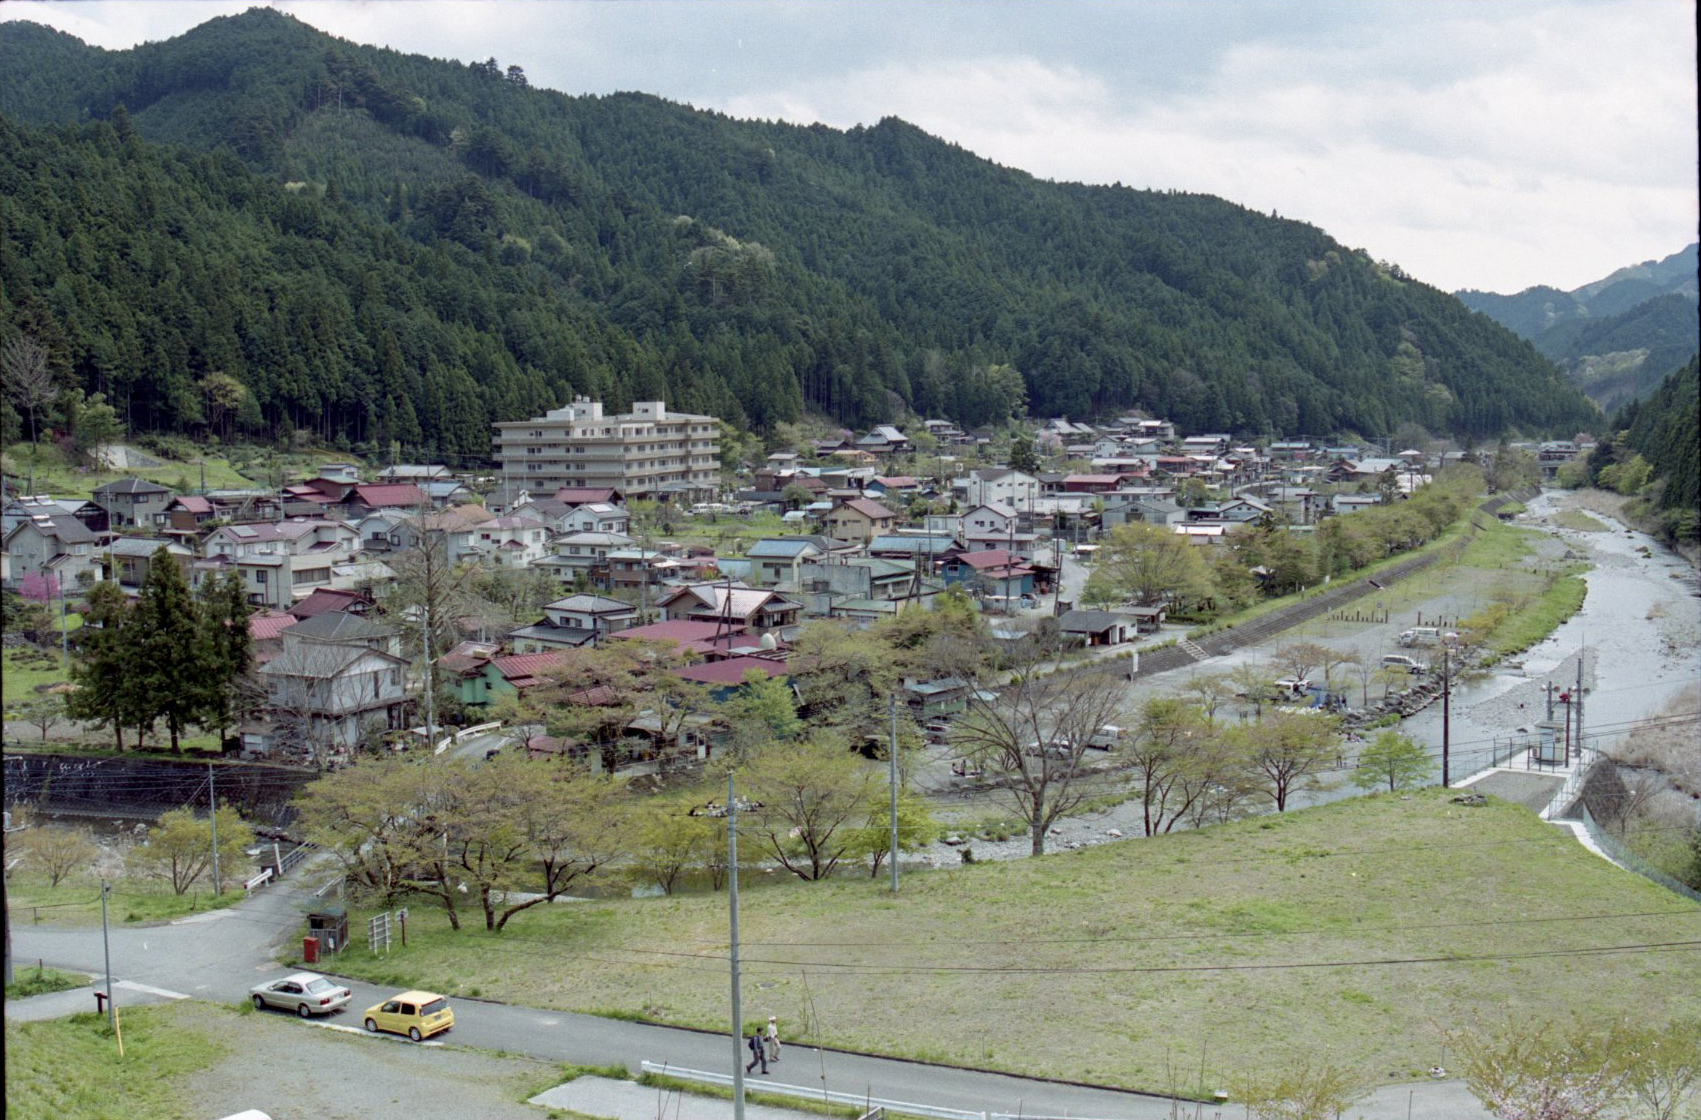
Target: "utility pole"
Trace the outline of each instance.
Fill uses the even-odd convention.
[[[894,694],[888,697],[889,715],[889,773],[890,795],[890,846],[889,853],[890,865],[891,891],[895,896],[899,891],[898,846],[898,767],[897,763],[898,749],[895,698]]]
[[[103,879],[101,883],[101,901],[103,948],[105,964],[107,1007],[109,1018],[109,1026],[116,1032],[116,1008],[110,961],[110,949],[108,935],[107,900],[110,890],[109,884]]]
[[[1583,758],[1584,697],[1583,690],[1583,665],[1586,649],[1580,646],[1578,656],[1575,686],[1573,692],[1576,728],[1575,737],[1578,748],[1579,764]]]
[[[729,861],[730,965],[733,1064],[734,1120],[744,1120],[744,1037],[742,1031],[742,1016],[739,959],[738,906],[737,808],[733,773],[729,771],[727,785],[728,854]]]
[[[68,629],[66,597],[63,579],[54,575],[54,580],[58,587],[61,610],[61,634],[62,656],[64,669],[68,677],[70,670],[68,650]],[[117,574],[112,565],[111,555],[109,542],[109,570],[112,579],[116,582]]]
[[[216,825],[216,803],[215,778],[213,765],[209,760],[208,767],[209,799],[212,854],[212,868],[215,898],[221,893],[219,858]]]
[[[430,623],[430,591],[429,586],[422,607],[422,656],[423,688],[425,695],[427,742],[428,750],[435,751],[435,733],[434,700],[432,685]]]
[[[1552,722],[1554,715],[1554,686],[1551,681],[1546,684],[1546,719]]]
[[[1443,662],[1443,733],[1442,756],[1442,788],[1448,788],[1450,783],[1450,650],[1444,643],[1442,648]]]
[[[0,911],[4,911],[4,968],[3,983],[8,987],[13,983],[12,944],[10,933],[9,908],[6,900],[5,881],[8,876],[0,875]]]

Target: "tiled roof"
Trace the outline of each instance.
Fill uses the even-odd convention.
[[[413,483],[389,483],[385,484],[360,484],[353,487],[353,495],[362,503],[373,508],[419,507],[429,504],[429,498]]]
[[[176,498],[173,504],[191,513],[205,513],[209,514],[213,512],[213,507],[211,502],[208,498],[200,496],[184,495]]]
[[[169,488],[140,478],[125,477],[93,489],[92,494],[108,494],[125,493],[136,494],[169,493]]]
[[[296,625],[298,618],[287,613],[268,610],[263,610],[251,615],[248,621],[251,638],[255,641],[264,641],[277,638],[284,630]]]
[[[692,666],[678,670],[675,674],[679,679],[714,685],[742,684],[746,673],[755,670],[771,678],[788,676],[789,672],[784,662],[762,657],[738,656]]]
[[[534,683],[544,678],[549,670],[563,663],[563,655],[560,650],[541,653],[512,655],[492,659],[492,663],[506,680],[512,682],[523,680]]]
[[[612,488],[588,487],[562,487],[557,490],[553,496],[555,500],[579,505],[597,502],[612,502],[619,491]]]
[[[872,520],[892,520],[896,515],[879,502],[869,499],[860,498],[845,501],[839,508],[844,509],[850,509]]]

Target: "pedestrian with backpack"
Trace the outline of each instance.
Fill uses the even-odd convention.
[[[768,1074],[766,1053],[761,1034],[759,1030],[748,1037],[747,1045],[753,1056],[746,1068],[747,1074],[760,1062],[762,1075]]]

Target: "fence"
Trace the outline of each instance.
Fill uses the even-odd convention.
[[[1626,849],[1594,820],[1586,805],[1580,807],[1582,821],[1592,840],[1616,863],[1674,892],[1697,902],[1701,902],[1701,893],[1652,866]]]

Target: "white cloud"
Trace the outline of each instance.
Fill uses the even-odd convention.
[[[895,114],[985,157],[1044,177],[1204,192],[1311,222],[1440,286],[1516,290],[1536,282],[1575,287],[1632,261],[1668,254],[1694,239],[1698,208],[1693,5],[1685,0],[1499,0],[1491,4],[1422,0],[1376,3],[1148,3],[989,6],[943,0],[936,3],[506,3],[301,0],[275,5],[337,36],[440,57],[521,62],[535,82],[572,92],[643,90],[741,116],[852,126]],[[76,5],[7,3],[0,18],[37,18],[110,48],[174,34],[243,3],[94,3]]]

